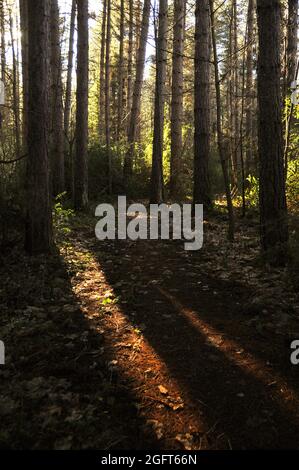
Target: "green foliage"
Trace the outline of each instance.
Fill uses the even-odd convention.
[[[132,198],[146,198],[148,195],[150,173],[150,169],[147,163],[143,148],[135,146],[134,173],[131,179],[125,188],[123,176],[123,163],[127,147],[123,144],[111,148],[112,174],[112,189],[114,194],[120,195],[125,194]],[[95,143],[89,150],[89,177],[90,199],[96,201],[100,201],[100,196],[108,192],[108,157],[106,147]]]
[[[64,192],[55,197],[55,202],[53,208],[53,221],[54,227],[58,236],[64,234],[68,234],[70,231],[69,225],[70,219],[74,216],[74,212],[72,209],[68,208],[63,204],[66,199],[67,194],[68,193]]]
[[[298,179],[299,171],[299,159],[294,160],[290,160],[288,164],[287,185],[286,189],[288,202],[290,207],[297,212],[299,209],[299,177]]]
[[[250,175],[246,178],[247,186],[245,193],[246,204],[248,208],[252,209],[256,209],[258,207],[259,203],[259,182],[258,178],[252,175]]]

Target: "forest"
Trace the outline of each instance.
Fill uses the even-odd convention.
[[[0,0],[0,450],[94,450],[112,452],[147,449],[176,452],[299,448],[299,99],[298,0]]]

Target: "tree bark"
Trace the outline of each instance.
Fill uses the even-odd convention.
[[[64,157],[63,117],[62,98],[63,93],[62,88],[62,81],[61,77],[62,73],[62,67],[60,41],[59,20],[59,13],[58,0],[51,0],[51,24],[50,28],[51,34],[51,132],[50,136],[51,148],[52,178],[52,187],[53,195],[56,196],[62,193],[65,189]]]
[[[105,126],[106,142],[107,160],[107,164],[108,188],[109,194],[112,194],[112,164],[111,159],[110,136],[110,56],[111,34],[111,0],[107,0],[107,20],[106,43],[105,71]]]
[[[272,262],[285,263],[287,250],[288,233],[283,158],[282,113],[282,104],[280,86],[281,69],[280,56],[280,27],[281,17],[280,2],[276,0],[257,0],[257,9],[259,46],[258,69],[258,96],[259,116],[258,123],[259,145],[260,175],[260,208],[261,246],[263,251]]]
[[[217,126],[217,134],[218,148],[219,154],[222,170],[225,190],[229,220],[228,237],[230,241],[234,241],[234,213],[232,199],[230,189],[230,185],[228,172],[227,161],[223,140],[222,123],[221,96],[218,63],[218,58],[216,38],[214,14],[214,4],[213,0],[209,0],[210,6],[211,30],[213,51],[214,73],[215,82],[216,100]]]
[[[0,0],[0,20],[1,40],[1,79],[4,84],[5,84],[6,80],[5,74],[6,64],[6,50],[5,29],[5,17],[4,4],[3,0]]]
[[[296,69],[297,56],[298,38],[298,0],[288,0],[288,16],[287,39],[287,52],[286,50],[287,58],[287,79],[286,81],[287,93],[289,93],[292,81],[295,79]]]
[[[181,191],[180,177],[182,152],[183,145],[182,138],[183,108],[183,82],[184,76],[183,71],[184,57],[183,59],[184,47],[184,41],[185,33],[184,29],[185,23],[185,0],[174,0],[174,17],[173,40],[173,52],[172,75],[172,90],[171,113],[171,160],[170,183],[170,193],[171,197],[177,197]]]
[[[29,56],[28,68],[29,84],[28,109],[28,140],[27,179],[27,207],[25,248],[30,254],[50,251],[53,243],[51,209],[50,205],[49,188],[48,135],[48,98],[49,76],[49,36],[50,4],[49,0],[39,0],[38,2],[28,1],[28,22]]]
[[[87,159],[88,145],[88,73],[89,72],[88,65],[89,34],[88,33],[88,0],[77,0],[77,18],[78,28],[77,51],[77,89],[76,100],[77,104],[76,117],[76,145],[75,168],[75,174],[74,191],[75,189],[74,205],[76,210],[84,209],[88,203],[88,163]]]
[[[145,0],[144,3],[142,21],[140,44],[138,49],[136,69],[136,76],[134,85],[132,105],[128,134],[128,150],[125,157],[124,172],[125,179],[129,178],[132,174],[133,170],[134,144],[135,144],[137,123],[138,111],[140,106],[141,94],[144,73],[146,49],[149,25],[149,21],[151,4],[151,0]]]
[[[163,198],[163,146],[164,140],[163,136],[164,130],[164,116],[165,94],[166,67],[167,53],[167,38],[168,16],[168,0],[159,0],[159,16],[158,35],[156,39],[156,81],[155,100],[154,123],[153,148],[152,161],[151,188],[150,200],[153,204],[161,202]]]
[[[124,0],[120,0],[120,28],[119,51],[118,74],[118,98],[117,121],[117,141],[119,142],[122,134],[123,124],[123,100],[124,92],[123,94],[124,88],[124,48],[124,25],[125,13],[124,8],[125,4]]]
[[[106,31],[107,9],[107,0],[104,0],[103,7],[102,17],[101,36],[100,64],[100,82],[99,105],[99,136],[100,142],[103,137],[104,133],[105,113],[105,62],[106,40]]]
[[[246,112],[245,119],[245,144],[246,148],[245,165],[245,171],[246,175],[250,174],[253,164],[253,44],[254,16],[255,0],[248,0],[247,27],[247,40],[246,63],[246,85],[245,108]]]
[[[29,94],[28,85],[28,0],[19,0],[20,12],[21,39],[21,45],[22,67],[22,90],[23,94],[22,99],[23,103],[22,116],[22,142],[23,152],[26,153],[27,151],[26,147],[27,143],[27,135],[28,103],[28,92]]]
[[[194,144],[194,191],[193,200],[194,204],[202,204],[208,209],[211,205],[209,175],[210,137],[210,21],[209,0],[197,0],[196,5],[195,47],[195,79],[194,88],[195,92],[194,105],[194,123],[195,127]]]
[[[18,66],[16,53],[15,46],[15,39],[13,33],[14,26],[13,25],[13,20],[11,10],[9,16],[10,33],[12,53],[12,68],[13,74],[12,78],[13,100],[13,110],[15,130],[15,147],[17,158],[21,156],[21,144],[20,125],[19,102],[19,85]]]
[[[128,52],[128,64],[127,75],[128,73],[127,80],[127,108],[126,129],[128,134],[129,128],[130,118],[130,114],[132,106],[132,93],[133,71],[133,36],[134,32],[133,25],[134,18],[133,11],[133,0],[129,0],[129,29]]]
[[[64,121],[64,135],[68,144],[69,139],[69,135],[70,115],[71,107],[72,85],[73,59],[74,59],[74,35],[75,29],[76,7],[76,0],[72,0],[70,27],[68,54],[67,77],[66,83],[65,98]]]

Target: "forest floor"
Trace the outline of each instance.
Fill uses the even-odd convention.
[[[203,249],[197,252],[186,252],[181,241],[97,241],[94,234],[95,219],[79,215],[71,221],[71,232],[60,239],[58,253],[48,256],[27,257],[19,247],[1,256],[0,289],[0,338],[6,344],[6,365],[0,368],[0,448],[60,449],[206,449],[299,448],[299,368],[290,364],[290,341],[299,338],[299,296],[288,270],[265,267],[259,262],[257,228],[256,222],[239,222],[236,241],[233,246],[226,241],[226,224],[222,217],[213,217],[205,222],[205,240]]]

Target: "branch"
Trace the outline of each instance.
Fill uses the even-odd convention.
[[[0,164],[10,164],[15,163],[27,157],[29,155],[27,154],[24,155],[13,160],[0,160]]]

